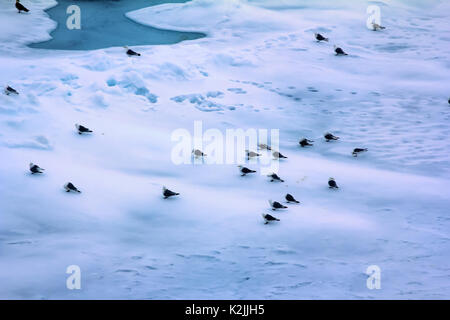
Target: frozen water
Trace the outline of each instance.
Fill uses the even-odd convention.
[[[55,25],[43,10],[55,4],[48,0],[21,1],[31,9],[29,14],[17,14],[11,2],[0,1],[0,82],[20,91],[18,96],[0,94],[0,297],[8,299],[92,299],[97,298],[196,299],[448,299],[450,295],[450,193],[450,120],[449,98],[450,68],[450,3],[446,1],[233,0],[195,0],[184,3],[170,3],[126,12],[127,17],[140,24],[168,30],[203,32],[209,36],[164,46],[141,45],[141,57],[127,57],[121,47],[93,50],[39,50],[27,47],[28,43],[48,40]],[[279,174],[286,182],[274,184],[259,174],[260,166],[256,160],[246,164],[259,173],[241,178],[235,165],[173,164],[170,155],[174,145],[170,134],[180,127],[192,132],[194,121],[202,119],[204,129],[264,128],[280,130],[280,151],[290,157],[281,163]],[[375,32],[366,29],[366,6],[378,3],[386,30]],[[66,267],[75,264],[82,270],[82,290],[66,289]],[[368,290],[366,268],[372,264],[381,267],[381,290]],[[267,199],[282,201],[288,192],[302,203],[273,214]],[[261,216],[264,211],[282,219],[278,224],[264,225]],[[38,176],[28,173],[29,161],[46,168],[45,174]],[[160,192],[163,184],[181,195],[164,201]],[[67,194],[62,187],[69,180],[82,190],[82,194]],[[73,124],[80,123],[94,130],[92,135],[77,135]],[[330,38],[330,43],[316,43],[312,33],[320,31]],[[313,148],[300,148],[297,141],[304,137],[315,140]],[[330,144],[321,138],[327,130],[342,138]],[[340,44],[349,56],[335,57],[332,44]],[[327,185],[328,177],[334,177],[341,189],[330,192]],[[369,148],[368,152],[355,159],[350,152],[356,147]],[[99,10],[97,14],[107,19],[107,12]]]
[[[103,0],[97,1],[87,0],[83,0],[75,2],[68,0],[60,0],[57,5],[45,11],[58,23],[56,29],[51,33],[52,39],[47,41],[30,44],[32,48],[56,49],[71,50],[89,50],[127,45],[132,46],[166,44],[171,44],[186,40],[198,39],[205,35],[198,32],[185,32],[160,29],[136,23],[125,16],[126,12],[141,8],[170,2],[174,3],[187,2],[182,0],[173,0],[169,1],[157,0]],[[66,21],[69,16],[66,12],[66,9],[75,3],[81,9],[81,29],[68,29],[66,26]]]

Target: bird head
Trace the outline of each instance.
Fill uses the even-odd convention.
[[[34,165],[31,161],[29,165],[30,168],[34,166]]]
[[[329,181],[334,181],[335,179],[331,177],[330,176]]]
[[[128,46],[123,46],[123,48],[128,49]]]
[[[75,127],[78,129],[79,128],[79,124],[75,124]]]
[[[241,165],[236,166],[239,168],[240,168],[244,167]]]
[[[164,185],[162,189],[164,191],[166,191],[167,189]]]

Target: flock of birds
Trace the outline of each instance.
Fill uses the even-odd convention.
[[[289,158],[277,151],[273,151],[271,147],[266,144],[261,143],[258,146],[260,150],[265,150],[272,151],[272,155],[275,160],[286,159]],[[248,174],[256,173],[257,171],[242,165],[238,165],[239,171],[242,177]],[[275,210],[289,208],[277,201],[269,200],[269,205],[274,212]],[[267,224],[274,221],[279,221],[281,220],[267,213],[261,213],[266,225]],[[163,193],[164,199],[179,195],[179,193],[171,191],[164,186],[163,189]],[[245,150],[246,158],[248,160],[261,156],[263,154],[253,151]],[[304,138],[299,141],[299,145],[302,147],[313,146],[314,141],[306,138]],[[268,175],[270,182],[285,182],[275,172]],[[323,135],[326,142],[338,140],[340,138],[328,132]],[[198,158],[202,158],[208,155],[198,149],[193,149],[192,152],[193,157]],[[288,193],[285,196],[286,202],[299,204],[301,201],[296,200],[294,196]],[[354,148],[352,154],[355,158],[361,153],[368,151],[368,148]],[[328,185],[330,189],[337,189],[339,188],[334,178],[330,177],[328,181]]]
[[[43,174],[45,170],[36,164],[30,162],[29,167],[31,174]],[[181,194],[175,192],[163,186],[162,192],[164,200]],[[269,200],[270,207],[274,211],[289,208],[277,201]],[[67,182],[64,186],[64,190],[68,192],[82,193],[72,182]],[[94,131],[82,125],[74,124],[78,134],[88,134]],[[256,173],[256,171],[242,165],[237,166],[242,177],[248,174]],[[314,141],[303,137],[298,143],[302,148],[313,146]],[[263,213],[262,215],[266,225],[270,222],[281,220],[271,215]],[[328,132],[323,135],[326,142],[338,140],[340,138]],[[20,3],[20,0],[16,0],[15,6],[20,14],[24,10],[25,13],[30,11]],[[343,56],[348,55],[341,47],[334,45],[334,51],[337,56]],[[10,95],[19,95],[18,91],[8,85],[5,88],[5,94]],[[270,182],[285,182],[275,173],[268,175]],[[261,156],[261,154],[253,151],[246,150],[247,160]],[[339,188],[334,178],[329,177],[328,183],[329,189],[337,189]],[[352,154],[355,158],[361,153],[369,151],[367,148],[354,148]],[[286,202],[299,204],[300,202],[294,198],[294,196],[288,193],[285,197]],[[141,56],[141,54],[125,46],[124,47],[128,56]],[[328,38],[319,33],[314,33],[315,39],[319,42],[323,41],[328,42]],[[278,151],[273,151],[272,154],[275,160],[288,158]],[[194,157],[204,157],[207,155],[200,150],[196,149],[191,151]],[[375,23],[372,23],[373,30],[378,31],[386,28]],[[258,148],[272,151],[271,147],[265,144],[259,144]],[[450,98],[448,102],[450,105]]]

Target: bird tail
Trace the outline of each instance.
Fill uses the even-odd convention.
[[[284,180],[280,179],[281,182],[284,182]]]
[[[327,38],[325,38],[324,41],[328,42],[330,40]]]

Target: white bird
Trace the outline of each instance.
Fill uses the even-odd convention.
[[[372,25],[373,31],[376,31],[385,29],[385,27],[378,24],[374,22],[372,22]]]
[[[201,157],[208,156],[200,150],[196,149],[192,149],[192,154],[196,157]]]
[[[247,150],[245,150],[247,155],[247,159],[253,158],[256,157],[261,156],[261,154],[251,151]]]

